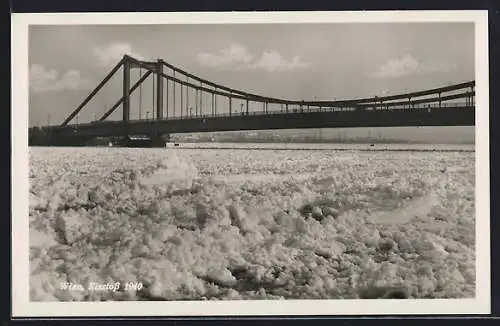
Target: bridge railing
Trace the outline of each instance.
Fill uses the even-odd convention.
[[[260,116],[293,114],[327,112],[351,112],[359,110],[368,111],[390,111],[413,110],[421,110],[426,109],[431,110],[435,108],[458,107],[470,107],[472,103],[462,102],[445,102],[440,104],[438,103],[421,103],[413,104],[410,102],[409,104],[396,106],[386,106],[386,104],[354,107],[315,107],[291,108],[287,111],[283,110],[255,111],[248,112],[244,111],[228,113],[208,114],[196,114],[181,116],[173,116],[165,117],[162,119],[134,119],[129,121],[132,123],[162,121],[171,121],[195,119],[207,119],[229,118],[245,116]],[[67,126],[80,127],[84,127],[99,124],[123,124],[121,120],[117,121],[109,120],[107,121],[95,121],[86,123],[72,124]]]

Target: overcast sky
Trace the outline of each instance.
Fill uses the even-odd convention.
[[[207,25],[31,26],[30,31],[29,57],[30,67],[30,125],[45,125],[50,117],[51,124],[61,123],[121,58],[126,53],[138,58],[147,59],[160,58],[195,75],[234,88],[274,97],[309,100],[318,99],[329,100],[401,93],[448,85],[474,79],[474,27],[472,23],[384,23],[374,24],[345,23],[341,24],[245,24]],[[88,121],[100,115],[121,97],[121,74],[118,74],[78,116],[80,122]],[[141,110],[143,118],[151,110],[152,87],[150,79],[143,88]],[[451,129],[453,135],[474,136],[471,128],[436,129],[436,136]],[[132,100],[132,118],[138,118],[139,96],[135,93]],[[417,128],[411,128],[411,135],[419,136]],[[179,89],[175,100],[180,107]],[[119,119],[121,112],[117,111],[112,117]],[[132,78],[137,80],[139,71],[135,71]],[[194,91],[188,100],[194,103]],[[204,103],[211,102],[208,95]]]

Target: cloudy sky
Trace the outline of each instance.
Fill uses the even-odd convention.
[[[126,53],[138,58],[147,59],[160,58],[195,75],[230,87],[273,97],[309,100],[316,99],[329,100],[391,94],[437,87],[474,79],[474,28],[472,23],[382,23],[376,24],[344,23],[340,24],[257,24],[205,25],[39,26],[30,26],[29,56],[30,72],[30,125],[62,122],[120,59]],[[121,74],[117,74],[78,117],[80,122],[88,121],[100,115],[119,99]],[[148,80],[142,89],[141,110],[143,118],[150,110],[152,99],[152,81]],[[447,133],[472,138],[471,128],[445,128]],[[139,96],[135,93],[132,102],[132,119],[139,116]],[[418,128],[412,128],[412,135],[418,136]],[[132,79],[137,79],[140,71],[134,71]],[[118,119],[121,114],[118,110],[112,117]],[[194,91],[188,100],[194,103]],[[435,137],[444,132],[437,129]],[[181,96],[177,93],[177,106]]]

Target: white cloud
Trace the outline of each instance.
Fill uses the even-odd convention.
[[[33,64],[29,70],[30,88],[36,93],[55,91],[68,90],[87,89],[92,86],[90,81],[82,77],[78,70],[70,70],[61,75],[55,70],[48,69],[42,65],[38,64]]]
[[[147,60],[141,54],[137,53],[133,50],[131,45],[127,43],[112,43],[105,47],[99,47],[94,49],[94,54],[98,57],[100,66],[108,66],[117,64],[122,58],[126,54],[139,60]]]
[[[253,60],[253,56],[249,54],[247,49],[243,46],[239,44],[232,44],[227,48],[220,51],[220,54],[202,53],[198,54],[198,59],[201,64],[205,66],[211,67],[230,66],[234,66],[247,65]]]
[[[380,68],[369,76],[375,78],[394,78],[413,75],[418,75],[443,72],[444,73],[449,72],[457,68],[455,64],[426,62],[422,62],[418,60],[410,54],[407,54],[399,58],[391,59],[385,64],[379,67]]]
[[[301,62],[300,57],[296,56],[290,61],[289,61],[282,57],[280,53],[274,50],[264,51],[260,57],[256,57],[249,52],[246,47],[237,43],[233,43],[228,48],[221,50],[218,54],[208,53],[199,53],[197,56],[199,63],[204,66],[211,67],[218,67],[232,69],[263,69],[268,71],[289,70],[308,67],[311,63]]]
[[[305,68],[311,65],[309,63],[301,62],[299,56],[294,56],[292,60],[290,61],[285,60],[277,51],[272,50],[270,51],[265,51],[262,55],[260,59],[255,63],[255,67],[263,68],[269,71],[284,70],[290,70],[300,68]]]

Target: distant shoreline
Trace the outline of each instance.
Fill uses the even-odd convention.
[[[264,144],[268,143],[285,144],[341,144],[345,145],[354,144],[360,144],[395,145],[465,145],[475,145],[475,142],[437,142],[415,141],[393,140],[368,140],[364,139],[354,140],[309,140],[299,139],[291,141],[292,140],[260,140],[256,139],[238,140],[199,140],[185,139],[173,140],[173,139],[169,142],[176,143],[228,143],[249,144],[254,143],[258,144],[260,143]]]
[[[451,152],[470,153],[475,152],[475,149],[462,149],[454,148],[450,149],[442,148],[435,149],[431,148],[426,149],[420,148],[380,148],[382,147],[359,148],[298,148],[262,147],[226,147],[219,147],[201,146],[199,147],[168,147],[183,150],[191,150],[195,149],[212,150],[232,150],[265,151],[323,151],[327,150],[341,152],[347,152],[351,151],[356,152]]]

